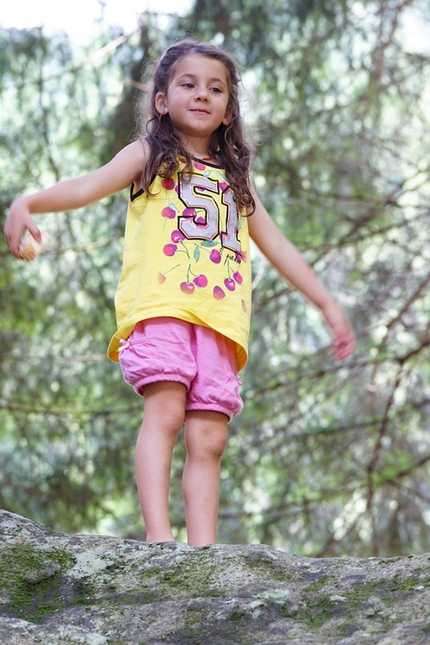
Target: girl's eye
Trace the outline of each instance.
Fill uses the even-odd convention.
[[[183,87],[189,88],[193,88],[195,86],[191,83],[185,83],[184,82]]]
[[[221,93],[221,89],[217,87],[212,87],[214,88],[211,88],[213,92],[220,93]]]

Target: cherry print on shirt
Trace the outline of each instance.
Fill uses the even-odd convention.
[[[171,239],[176,243],[168,244],[164,245],[163,250],[164,255],[170,257],[178,253],[185,253],[189,259],[190,255],[187,247],[184,243],[185,239],[183,235],[180,231],[174,231],[171,235]],[[181,249],[177,248],[179,243],[181,245]]]
[[[188,217],[196,217],[196,209],[194,208],[185,208],[182,213],[183,216]]]
[[[202,274],[196,276],[193,281],[199,288],[204,288],[207,286],[208,282],[208,280],[206,276]]]
[[[243,280],[243,278],[240,272],[239,271],[235,271],[237,272],[233,273],[233,278],[238,284],[242,284]]]
[[[215,286],[213,290],[213,295],[216,300],[219,300],[224,298],[226,294],[225,293],[221,287],[217,286]]]
[[[194,284],[193,284],[189,282],[182,282],[180,285],[180,290],[187,294],[190,294],[194,292],[195,288]]]
[[[157,279],[160,284],[164,283],[165,282],[167,278],[167,274],[175,269],[181,265],[179,264],[176,265],[168,270],[164,273],[158,272]]]
[[[172,178],[168,179],[162,179],[161,184],[162,186],[168,190],[172,190],[174,189],[176,184],[174,179]]]
[[[187,276],[186,281],[180,282],[180,288],[183,293],[190,294],[194,292],[196,286],[202,289],[206,287],[208,283],[207,277],[203,274],[199,274],[197,275],[192,271],[191,264],[189,264],[187,270]],[[190,277],[193,276],[193,278]]]
[[[163,253],[167,256],[171,257],[172,256],[177,252],[177,248],[178,248],[176,244],[166,244],[163,248]]]
[[[210,254],[210,259],[213,263],[218,264],[220,263],[222,258],[221,254],[217,249],[213,249]]]
[[[180,231],[178,230],[174,230],[171,234],[171,238],[172,242],[177,243],[178,243],[185,239],[185,238],[184,234]]]
[[[167,206],[161,211],[161,215],[164,217],[171,219],[175,218],[177,213],[178,212],[171,207]]]

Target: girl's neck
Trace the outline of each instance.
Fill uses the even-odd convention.
[[[184,146],[185,149],[191,157],[194,157],[199,159],[205,161],[213,160],[213,158],[206,149],[206,151],[200,150],[202,151],[198,151],[195,147],[189,145],[189,144]]]
[[[204,140],[199,140],[195,142],[188,139],[183,141],[183,145],[186,151],[192,156],[204,161],[212,161],[215,159],[208,153],[209,143],[211,142]]]
[[[205,156],[201,154],[188,150],[187,150],[192,157],[199,159],[203,161],[214,161],[213,157],[207,155]]]

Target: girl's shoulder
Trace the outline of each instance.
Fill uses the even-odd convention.
[[[130,158],[130,161],[134,161],[141,164],[142,169],[149,156],[150,152],[150,146],[147,140],[143,138],[139,138],[126,146],[122,149],[122,153],[126,156]]]
[[[139,182],[148,159],[150,151],[148,142],[143,139],[138,139],[123,148],[116,156],[115,160],[120,164],[130,183],[134,183],[135,185]]]

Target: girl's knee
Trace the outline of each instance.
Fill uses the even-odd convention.
[[[227,446],[228,438],[228,433],[227,424],[221,429],[223,430],[218,431],[216,435],[213,439],[213,451],[221,457],[224,453]]]
[[[222,419],[218,420],[214,423],[212,419],[207,419],[195,420],[191,423],[187,420],[185,431],[185,438],[187,450],[190,456],[203,457],[209,457],[213,459],[220,459],[224,453],[228,442],[228,436],[227,419],[221,414]]]
[[[201,438],[201,443],[199,448],[200,452],[206,455],[211,458],[216,459],[221,459],[225,451],[227,444],[227,432],[218,431],[209,433]]]
[[[160,410],[158,414],[155,417],[145,411],[143,419],[142,428],[150,432],[154,432],[166,436],[170,435],[175,438],[179,435],[184,423],[184,411],[179,407],[175,408],[171,406],[166,406],[166,408]]]

